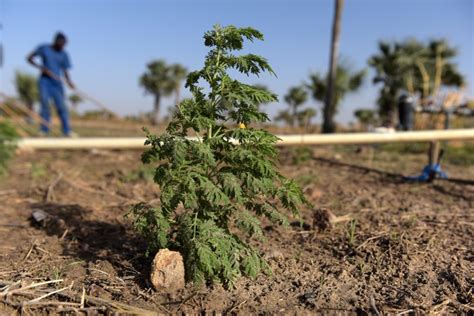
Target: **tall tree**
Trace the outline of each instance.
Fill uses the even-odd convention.
[[[162,98],[174,94],[179,95],[179,89],[181,82],[184,78],[186,71],[183,67],[177,64],[169,65],[163,60],[151,61],[147,66],[147,70],[140,78],[139,82],[146,92],[154,96],[154,106],[152,120],[153,124],[157,124],[159,120],[159,115]]]
[[[338,110],[338,106],[347,94],[357,91],[361,87],[366,74],[366,69],[355,71],[346,63],[343,63],[338,65],[333,83],[333,98],[330,115],[324,118],[325,121],[327,119],[334,124],[334,129],[328,130],[324,130],[324,124],[323,127],[323,132],[327,132],[334,131],[335,129],[334,117]],[[313,99],[325,103],[328,92],[328,80],[329,74],[323,77],[320,73],[315,73],[310,75],[310,80],[306,87],[311,91]],[[324,105],[326,110],[327,104]]]
[[[76,110],[79,104],[83,102],[83,101],[82,97],[76,94],[71,94],[68,98],[74,109],[75,110]]]
[[[181,99],[181,94],[180,96],[181,88],[181,83],[187,77],[188,71],[185,67],[179,64],[174,64],[169,67],[171,72],[172,80],[174,80],[175,86],[174,92],[175,94],[175,105],[180,103]]]
[[[458,72],[457,67],[453,60],[458,54],[457,50],[449,45],[448,41],[440,39],[442,40],[433,40],[428,43],[427,52],[430,63],[433,69],[433,81],[431,93],[433,95],[437,94],[442,85],[459,87],[464,86],[465,80],[462,74]]]
[[[35,77],[29,74],[21,72],[16,72],[14,81],[15,85],[19,98],[22,102],[26,104],[29,110],[33,110],[34,103],[39,100],[39,95],[37,85],[37,81]]]
[[[288,93],[286,94],[284,98],[290,109],[280,111],[275,119],[278,120],[285,121],[288,125],[295,126],[297,123],[299,127],[303,127],[308,124],[311,118],[316,115],[316,111],[313,109],[307,109],[299,110],[300,107],[306,102],[308,98],[308,94],[304,87],[297,86],[289,89]]]
[[[434,40],[426,44],[415,39],[411,39],[401,42],[379,42],[379,52],[371,57],[368,62],[376,71],[376,76],[373,83],[383,83],[378,99],[379,111],[381,117],[390,124],[394,124],[397,103],[397,99],[402,91],[406,91],[412,94],[419,93],[422,101],[437,95],[442,86],[462,86],[464,83],[464,77],[458,71],[456,65],[452,60],[458,52],[453,48],[444,40]]]
[[[413,90],[414,81],[413,72],[408,73],[409,77],[405,77],[405,72],[407,71],[402,65],[402,47],[397,43],[390,43],[382,41],[378,44],[379,52],[371,57],[368,62],[370,66],[374,68],[376,72],[376,75],[373,80],[373,84],[383,83],[377,101],[379,109],[379,114],[385,125],[393,126],[395,122],[395,118],[397,103],[397,98],[400,92],[405,86],[406,78],[412,78],[410,82],[411,90]]]
[[[370,109],[365,109],[361,108],[363,109],[358,109],[354,111],[354,115],[358,120],[361,125],[367,130],[369,125],[374,123],[376,119],[375,113],[374,110]]]
[[[335,96],[335,83],[337,72],[337,60],[339,53],[339,42],[341,23],[341,18],[344,0],[335,0],[335,9],[332,30],[329,70],[329,74],[327,77],[327,93],[325,97],[325,104],[323,112],[323,133],[333,133],[335,130],[334,116],[336,111]]]

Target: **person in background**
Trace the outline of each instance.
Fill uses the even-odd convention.
[[[65,136],[70,137],[76,136],[71,130],[68,110],[65,101],[63,84],[61,79],[63,75],[67,85],[72,89],[76,89],[70,78],[68,71],[71,67],[70,59],[64,48],[67,42],[66,36],[59,31],[55,36],[52,44],[42,44],[27,57],[27,61],[36,68],[40,69],[41,73],[38,83],[39,87],[41,108],[40,114],[44,121],[49,123],[51,118],[50,107],[50,100],[54,102],[57,112],[62,124],[62,130]],[[48,134],[49,130],[49,125],[45,123],[41,125],[41,134]],[[36,56],[40,58],[41,62],[40,64],[35,61]]]
[[[413,129],[414,112],[415,102],[414,98],[408,92],[404,92],[399,96],[398,103],[398,107],[399,123],[398,128],[403,131],[409,131]]]

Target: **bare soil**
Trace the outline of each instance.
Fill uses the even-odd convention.
[[[0,314],[28,313],[35,314],[79,313],[108,314],[115,312],[126,314],[152,312],[160,314],[180,313],[277,314],[353,314],[474,314],[474,185],[440,180],[427,184],[406,183],[398,174],[418,174],[425,163],[425,155],[390,153],[366,149],[361,152],[323,148],[313,150],[313,158],[305,158],[294,149],[281,152],[281,171],[299,182],[317,209],[324,208],[338,216],[349,218],[324,231],[313,225],[314,210],[302,209],[302,226],[296,221],[289,227],[266,226],[266,241],[253,243],[263,252],[274,272],[269,276],[263,275],[254,280],[241,279],[232,290],[217,285],[196,288],[190,283],[184,290],[169,294],[154,292],[149,281],[149,269],[152,257],[145,257],[145,244],[123,216],[134,203],[145,201],[155,204],[159,203],[159,189],[150,179],[150,169],[139,166],[139,152],[101,151],[21,152],[13,162],[8,175],[0,181]],[[448,165],[443,166],[454,178],[474,180],[474,167]],[[33,210],[41,210],[49,216],[39,224],[31,219]],[[49,280],[62,280],[54,283],[24,289],[28,285]],[[39,300],[33,299],[50,294]]]

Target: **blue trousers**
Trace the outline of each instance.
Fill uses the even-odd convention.
[[[49,123],[51,118],[50,105],[50,101],[53,101],[58,115],[61,121],[62,125],[62,130],[65,135],[69,135],[71,131],[69,121],[69,115],[67,107],[65,103],[64,96],[64,90],[61,82],[59,82],[49,77],[41,76],[38,83],[39,87],[41,108],[40,110],[40,114],[44,121]],[[41,124],[41,131],[45,133],[49,133],[49,127],[45,124]]]

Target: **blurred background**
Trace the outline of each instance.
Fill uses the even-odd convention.
[[[115,135],[141,135],[139,125],[166,121],[175,102],[190,95],[183,86],[186,72],[201,68],[207,50],[201,36],[215,24],[255,27],[265,35],[265,41],[248,45],[249,51],[267,57],[279,77],[238,78],[279,94],[279,102],[261,106],[271,117],[276,128],[290,127],[308,132],[318,132],[322,122],[330,54],[334,7],[334,1],[276,0],[219,0],[138,1],[116,0],[88,1],[30,0],[0,0],[0,11],[2,55],[3,64],[0,70],[0,90],[4,95],[3,101],[12,104],[16,101],[29,104],[37,111],[39,104],[34,82],[38,71],[27,64],[26,56],[41,44],[50,43],[55,33],[62,30],[68,37],[67,51],[72,61],[71,75],[76,85],[85,95],[67,91],[74,129],[82,136],[104,134],[101,123],[84,126],[76,120],[112,119],[116,116],[138,124],[127,130],[123,126],[110,132]],[[440,109],[448,103],[469,108],[474,79],[473,44],[474,33],[473,28],[474,2],[470,0],[351,0],[345,2],[341,15],[337,75],[335,121],[339,130],[397,126],[397,105],[403,95],[413,98],[415,106],[434,106]],[[162,92],[157,112],[155,93],[144,81],[143,76],[159,70],[174,69],[172,81],[176,88]],[[442,128],[432,125],[432,115],[415,121],[415,128]],[[469,126],[469,119],[464,118],[458,125]],[[59,124],[56,117],[52,124]]]

